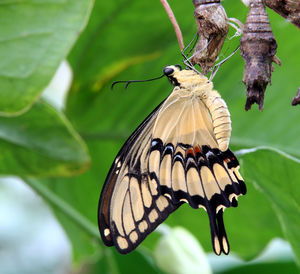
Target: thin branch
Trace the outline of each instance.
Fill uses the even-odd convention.
[[[300,104],[300,86],[298,89],[297,95],[293,98],[292,103],[293,106]]]
[[[179,26],[177,22],[174,14],[170,6],[167,1],[168,0],[160,0],[160,1],[165,9],[174,28],[176,35],[181,51],[184,49],[184,44],[183,40],[182,33]]]
[[[284,1],[280,0],[265,0],[265,4],[270,8],[280,15],[285,18],[296,26],[300,29],[300,1],[298,0],[288,0]]]

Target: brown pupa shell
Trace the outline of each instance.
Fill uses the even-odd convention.
[[[223,7],[220,3],[220,0],[193,0],[194,5],[195,7],[194,16],[196,20],[197,26],[198,41],[195,47],[193,55],[191,61],[193,65],[198,64],[201,68],[203,74],[207,74],[212,66],[213,66],[218,56],[228,32],[229,27],[228,20],[226,13]]]
[[[241,54],[245,62],[243,81],[247,89],[247,98],[245,107],[246,111],[250,109],[252,104],[257,103],[260,110],[263,110],[264,98],[264,94],[267,84],[271,83],[272,61],[275,55],[277,47],[277,44],[271,28],[264,4],[262,0],[252,0],[250,3],[250,7],[245,26],[244,27],[244,33],[240,41]]]

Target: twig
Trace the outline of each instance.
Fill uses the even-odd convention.
[[[168,0],[160,0],[160,1],[165,9],[174,28],[176,35],[181,51],[184,49],[184,44],[182,34],[179,26],[177,22],[174,14],[170,6],[167,1]]]
[[[288,0],[284,1],[280,0],[265,0],[266,5],[280,15],[285,18],[296,26],[300,29],[300,1],[298,0]]]
[[[249,110],[254,103],[258,104],[261,111],[263,110],[264,102],[264,94],[268,83],[271,83],[272,65],[272,61],[276,59],[274,57],[276,53],[277,44],[271,28],[266,10],[264,4],[264,0],[251,0],[250,7],[244,28],[244,34],[240,41],[241,54],[245,62],[243,81],[247,89],[247,98],[245,107],[245,111]]]
[[[191,61],[192,65],[198,64],[201,68],[202,73],[205,75],[210,71],[218,57],[221,50],[229,29],[228,18],[225,10],[221,4],[219,0],[192,0],[195,7],[194,13],[194,17],[196,21],[197,27],[198,41],[195,47]]]
[[[300,86],[298,89],[297,95],[293,98],[292,103],[293,106],[300,104]]]

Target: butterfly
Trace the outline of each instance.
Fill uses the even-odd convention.
[[[173,91],[139,126],[127,140],[116,157],[109,171],[99,200],[98,221],[101,237],[105,245],[114,246],[122,254],[128,253],[135,249],[147,236],[173,212],[186,202],[194,209],[202,208],[208,213],[213,250],[219,256],[222,252],[228,254],[230,249],[223,220],[223,211],[229,207],[236,207],[238,196],[246,194],[246,187],[242,177],[239,172],[239,161],[228,147],[231,133],[231,125],[230,114],[226,104],[217,91],[213,90],[213,84],[203,75],[193,70],[183,69],[178,65],[165,67],[163,73],[174,86]]]

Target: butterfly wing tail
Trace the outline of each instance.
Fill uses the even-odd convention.
[[[223,211],[221,210],[216,214],[213,212],[209,212],[209,219],[211,235],[211,238],[213,249],[216,255],[221,255],[222,252],[227,255],[229,254],[230,249],[224,224],[223,217]]]
[[[230,250],[229,242],[228,241],[226,232],[223,219],[223,210],[220,210],[217,214],[218,231],[219,235],[219,239],[223,253],[227,255],[229,254]]]

